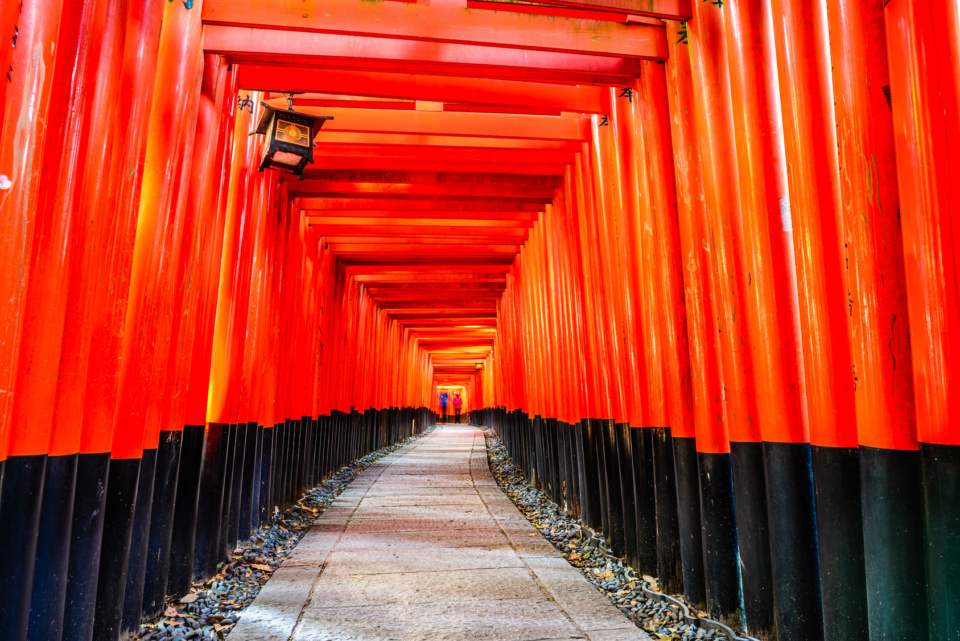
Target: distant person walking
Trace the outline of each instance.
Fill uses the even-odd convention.
[[[446,424],[447,418],[447,409],[449,400],[449,396],[448,392],[444,391],[440,396],[440,401],[442,416],[441,422]]]
[[[455,416],[455,421],[458,425],[461,421],[461,414],[462,400],[459,392],[457,392],[452,402],[453,404]]]

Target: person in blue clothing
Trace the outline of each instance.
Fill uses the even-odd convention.
[[[444,391],[440,396],[440,401],[442,416],[442,423],[447,423],[447,410],[449,398],[448,392]]]

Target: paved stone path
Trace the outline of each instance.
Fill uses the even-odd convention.
[[[455,640],[478,639],[512,641],[524,640],[589,639],[593,641],[650,641],[648,636],[629,621],[545,540],[501,491],[489,471],[483,433],[474,427],[449,425],[385,457],[359,475],[318,520],[243,615],[227,641]]]

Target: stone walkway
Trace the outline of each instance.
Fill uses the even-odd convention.
[[[473,427],[447,425],[378,461],[362,473],[320,517],[240,619],[227,641],[455,640],[480,639],[508,641],[566,639],[589,639],[593,641],[650,641],[648,635],[630,622],[543,538],[496,485],[488,467],[483,433]]]

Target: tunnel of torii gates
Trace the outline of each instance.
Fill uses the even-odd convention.
[[[955,0],[599,0],[376,2],[355,0],[3,0],[0,136],[0,453],[5,461],[0,502],[0,639],[125,640],[193,582],[209,579],[236,544],[342,465],[435,424],[439,389],[461,389],[471,421],[495,429],[530,482],[603,537],[611,551],[711,616],[763,640],[960,639],[960,318],[955,247],[960,238],[960,4]],[[259,171],[265,136],[250,134],[267,105],[286,109],[286,93],[299,113],[327,116],[303,179],[278,169]]]

